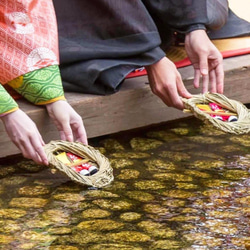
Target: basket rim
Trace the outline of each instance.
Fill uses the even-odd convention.
[[[204,94],[193,95],[190,99],[183,98],[184,107],[189,110],[198,118],[206,122],[212,123],[215,127],[220,129],[226,132],[237,134],[244,134],[250,132],[250,112],[245,105],[238,101],[227,98],[225,95],[217,93],[210,93],[208,92]],[[200,110],[195,104],[206,104],[210,102],[214,102],[227,109],[234,112],[238,114],[238,120],[234,122],[225,122],[214,118]]]
[[[89,145],[85,145],[80,142],[71,142],[60,140],[53,140],[44,146],[45,152],[47,155],[50,167],[55,168],[60,171],[67,175],[70,179],[81,184],[97,187],[102,187],[107,185],[114,180],[113,174],[113,170],[107,157],[103,155],[100,151]],[[86,157],[98,164],[99,171],[91,176],[87,176],[81,175],[74,170],[68,166],[64,164],[56,158],[55,152],[59,151],[66,152],[70,152],[75,154],[81,157]]]

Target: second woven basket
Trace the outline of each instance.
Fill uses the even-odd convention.
[[[193,95],[193,97],[189,99],[182,99],[186,110],[194,114],[198,118],[205,122],[209,122],[216,128],[228,133],[237,134],[245,134],[250,132],[250,112],[245,105],[238,101],[233,100],[226,97],[225,95],[216,93],[204,93],[206,94]],[[227,122],[216,119],[208,114],[204,112],[197,107],[197,104],[208,104],[210,103],[215,103],[219,105],[219,106],[237,114],[238,120],[234,122]]]

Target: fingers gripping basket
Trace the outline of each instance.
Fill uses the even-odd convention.
[[[67,175],[70,179],[81,184],[95,187],[99,188],[107,185],[112,182],[114,178],[113,175],[113,169],[111,168],[109,160],[97,150],[90,146],[85,145],[79,142],[70,142],[58,140],[59,141],[52,141],[45,145],[45,151],[47,155],[50,165],[60,171]],[[67,165],[62,163],[57,157],[58,152],[69,152],[79,156],[79,157],[86,158],[94,162],[98,165],[99,171],[93,175],[87,176],[82,175],[75,171],[74,169]]]
[[[184,105],[186,109],[194,114],[198,118],[206,122],[212,123],[212,125],[221,130],[228,133],[239,134],[244,134],[250,132],[250,111],[241,103],[237,101],[232,100],[221,94],[215,93],[204,93],[206,94],[194,95],[189,99],[183,99]],[[222,107],[238,115],[238,120],[234,122],[227,122],[216,119],[208,114],[199,109],[196,105],[199,104],[208,104],[211,103],[216,103]]]

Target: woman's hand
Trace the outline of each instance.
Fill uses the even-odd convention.
[[[78,113],[71,107],[69,103],[65,101],[60,100],[46,105],[47,110],[50,117],[53,121],[57,128],[60,133],[60,136],[62,140],[66,140],[71,142],[76,141],[82,142],[83,143],[87,145],[88,144],[86,132],[83,123],[82,119]]]
[[[191,94],[186,89],[182,80],[181,76],[176,67],[170,60],[165,57],[161,59],[161,60],[154,64],[146,67],[146,68],[151,89],[154,94],[160,97],[165,104],[170,107],[174,107],[181,110],[185,107],[184,106],[181,97],[190,98]]]
[[[195,71],[194,76],[194,87],[199,89],[200,79],[202,76],[202,82],[203,86],[202,91],[204,93],[208,91],[215,93],[223,93],[224,87],[224,77],[223,62],[223,58],[220,52],[210,40],[204,30],[196,30],[187,34],[185,38],[185,48],[188,56],[193,66]]]
[[[12,141],[20,150],[25,158],[31,159],[39,164],[43,164],[48,165],[48,161],[43,147],[45,144],[35,124],[29,117],[26,113],[19,109],[0,118],[4,124],[7,133]]]

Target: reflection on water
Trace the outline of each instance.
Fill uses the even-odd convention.
[[[91,145],[98,147],[110,160],[114,170],[115,181],[108,187],[98,190],[78,185],[59,173],[53,174],[45,167],[38,166],[30,161],[22,160],[15,162],[5,161],[1,162],[0,177],[0,249],[50,249],[54,250],[101,249],[211,249],[250,249],[250,172],[250,135],[237,136],[222,133],[191,119],[161,126],[144,131],[127,133],[100,138],[90,141]]]

